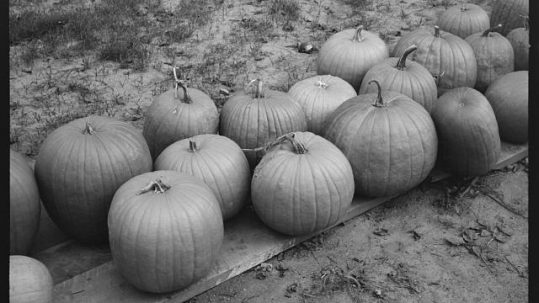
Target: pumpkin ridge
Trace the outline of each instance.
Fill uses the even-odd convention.
[[[401,116],[399,119],[395,119],[399,121],[401,126],[400,127],[404,129],[406,134],[406,141],[408,146],[407,150],[411,153],[413,153],[414,149],[412,144],[412,140],[410,137],[410,133],[407,126],[404,122]],[[413,179],[413,162],[412,155],[408,153],[408,164],[409,176],[407,179],[406,187],[409,188],[410,184]],[[424,154],[424,150],[422,146],[422,153],[420,154]],[[408,118],[410,118],[409,116],[408,114]]]
[[[418,130],[419,140],[421,143],[421,154],[422,156],[421,167],[420,175],[422,178],[425,173],[425,166],[426,162],[425,155],[426,155],[425,140],[423,136],[423,131],[421,131],[425,128],[423,127],[418,126],[417,121],[411,117],[408,108],[402,112],[405,114],[409,121],[411,121],[414,127]],[[407,132],[408,134],[408,130],[407,128]]]

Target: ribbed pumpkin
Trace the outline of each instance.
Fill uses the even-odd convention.
[[[143,130],[143,134],[148,144],[153,159],[156,159],[160,152],[169,145],[179,140],[201,134],[217,134],[219,125],[219,114],[216,106],[213,100],[205,93],[195,88],[187,88],[181,81],[177,81],[176,88],[167,91],[156,98],[146,112]],[[179,86],[182,90],[177,90]]]
[[[307,127],[305,115],[301,106],[294,101],[290,95],[284,92],[263,88],[263,82],[258,79],[252,81],[245,90],[240,90],[230,97],[221,110],[220,134],[229,137],[240,146],[244,150],[252,170],[257,164],[256,152],[249,150],[261,147],[274,140],[278,137],[290,132],[297,131],[305,131]]]
[[[24,156],[17,152],[10,149],[10,190],[9,194],[10,202],[10,254],[25,255],[29,252],[39,227],[41,207],[38,187],[32,170]]]
[[[490,84],[497,78],[514,70],[514,52],[511,43],[503,36],[499,33],[493,31],[499,29],[502,25],[498,25],[483,32],[470,35],[465,41],[469,43],[473,50],[477,61],[477,79],[475,87],[479,92],[484,92]]]
[[[416,45],[417,49],[414,54],[413,60],[424,66],[431,74],[437,76],[443,74],[438,83],[438,95],[440,95],[448,89],[465,86],[466,87],[474,87],[477,76],[477,62],[473,50],[469,44],[461,38],[450,33],[440,30],[438,26],[434,26],[434,31],[430,31],[423,29],[419,29],[409,33],[401,38],[397,43],[393,51],[393,57],[401,57],[407,49],[412,45]]]
[[[363,94],[376,92],[376,88],[368,84],[371,80],[380,79],[379,82],[383,90],[389,90],[401,93],[409,97],[420,104],[429,112],[431,111],[437,98],[437,86],[430,72],[418,63],[407,59],[408,55],[417,49],[417,46],[412,45],[404,52],[400,58],[394,57],[389,58],[371,68],[365,76],[359,90],[359,94]]]
[[[290,88],[288,92],[297,103],[301,105],[305,113],[307,122],[307,130],[316,134],[320,135],[323,131],[324,122],[328,115],[332,113],[338,106],[348,99],[357,95],[356,91],[349,83],[338,77],[327,75],[311,77],[300,81],[296,83]]]
[[[463,39],[476,32],[482,32],[490,28],[490,19],[487,13],[484,9],[477,5],[469,3],[463,3],[452,7],[443,12],[439,18],[437,24],[439,25],[440,29],[458,36]]]
[[[504,35],[508,34],[512,29],[522,26],[522,16],[529,16],[529,0],[494,0],[494,2],[492,5],[492,10],[490,18],[490,22],[491,26],[495,26],[501,23],[503,27],[498,31]]]
[[[287,135],[277,144],[270,148],[256,167],[251,186],[251,197],[255,212],[266,225],[279,232],[293,236],[309,234],[331,226],[336,223],[345,213],[352,201],[354,193],[354,183],[352,169],[349,162],[340,150],[324,138],[309,132],[297,132]]]
[[[218,201],[210,188],[203,182],[197,178],[174,171],[155,171],[135,176],[120,187],[114,196],[108,217],[110,245],[113,261],[121,274],[129,283],[141,290],[156,293],[163,293],[182,289],[205,276],[212,267],[221,247],[224,234],[223,221]]]
[[[247,202],[249,191],[251,178],[249,164],[242,150],[235,142],[228,138],[223,136],[210,134],[196,136],[178,141],[167,147],[155,161],[155,170],[174,170],[198,177],[206,183],[212,189],[220,204],[223,217],[226,220],[236,215]]]
[[[485,93],[487,99],[491,105],[497,120],[500,136],[503,141],[519,144],[524,143],[528,141],[528,86],[529,84],[528,71],[519,71],[506,74],[497,79],[490,85]]]
[[[389,51],[384,41],[377,34],[364,30],[362,25],[355,29],[347,29],[339,32],[330,37],[322,46],[319,52],[317,60],[317,74],[322,75],[328,74],[339,77],[350,83],[354,88],[357,91],[366,72],[374,65],[380,62],[389,56]]]
[[[53,280],[47,267],[39,261],[30,257],[19,255],[9,255],[9,303],[52,303]]]
[[[529,70],[529,50],[530,46],[529,39],[529,24],[528,17],[525,17],[524,27],[515,28],[508,33],[506,37],[512,45],[514,53],[515,60],[514,69],[515,71],[524,70]]]
[[[51,218],[62,231],[80,241],[86,243],[106,242],[107,232],[107,216],[112,197],[120,185],[134,176],[152,170],[152,161],[148,147],[140,131],[128,123],[111,118],[98,116],[92,116],[75,120],[58,128],[49,135],[41,146],[35,165],[35,174],[43,204]]]
[[[370,80],[378,86],[378,93],[361,94],[343,103],[328,119],[325,137],[342,150],[352,165],[356,187],[356,193],[365,196],[373,197],[388,196],[403,193],[421,183],[428,175],[434,166],[436,160],[437,146],[437,136],[433,122],[428,112],[418,103],[406,96],[392,91],[382,91],[377,80]]]
[[[438,159],[443,169],[452,174],[470,176],[483,175],[489,172],[498,159],[500,151],[500,141],[497,122],[493,110],[486,98],[480,92],[471,88],[463,87],[448,91],[440,97],[432,113],[439,139],[439,149]]]

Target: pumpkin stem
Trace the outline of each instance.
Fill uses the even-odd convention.
[[[359,25],[354,36],[353,41],[355,41],[360,42],[364,40],[364,38],[361,34],[361,32],[364,28],[364,26],[363,25]]]
[[[484,37],[488,37],[488,36],[490,33],[495,31],[496,30],[501,28],[502,26],[502,24],[498,24],[498,25],[492,27],[484,31],[482,35],[480,36]]]
[[[295,139],[295,135],[296,134],[292,133],[290,135],[285,138],[291,143],[295,153],[298,154],[304,154],[308,151],[307,150],[303,144],[299,142]]]
[[[156,179],[158,180],[151,181],[143,188],[136,194],[139,195],[152,191],[155,193],[163,193],[167,191],[167,190],[171,188],[171,186],[164,184],[161,179]]]
[[[434,28],[434,37],[439,38],[440,36],[440,29],[438,25],[435,25]]]
[[[470,10],[469,9],[466,5],[464,2],[460,8],[460,11],[463,12],[468,11],[466,10]]]
[[[382,90],[380,84],[377,80],[372,80],[368,82],[368,84],[375,83],[377,87],[378,92],[376,100],[373,106],[378,107],[384,107],[387,105],[385,104],[384,103],[382,97]]]
[[[405,50],[403,54],[399,59],[397,63],[396,68],[400,70],[404,70],[406,66],[405,65],[406,60],[409,54],[418,49],[416,45],[411,45]]]
[[[86,125],[83,131],[83,134],[86,134],[93,135],[95,132],[94,128],[92,127],[89,121],[86,121]]]
[[[254,98],[264,98],[263,87],[263,81],[257,78],[258,79],[251,80],[247,86],[249,87],[250,86],[257,82],[257,87],[256,85],[255,91]]]
[[[529,16],[525,15],[520,15],[520,17],[521,17],[525,20],[523,21],[525,30],[529,31]]]
[[[179,101],[189,104],[192,103],[192,99],[190,97],[187,92],[187,89],[184,84],[178,77],[176,71],[177,67],[173,67],[173,71],[175,82],[175,98],[178,98],[178,87],[179,85],[182,89],[184,93],[183,99]]]
[[[198,149],[196,142],[192,140],[189,140],[189,151],[192,152],[196,152]]]
[[[315,87],[316,86],[320,88],[326,89],[328,86],[328,84],[322,81],[322,77],[320,77],[318,81],[315,83]]]
[[[445,71],[442,71],[440,74],[434,75],[433,76],[434,79],[437,87],[438,87],[441,81],[441,80],[445,74]]]

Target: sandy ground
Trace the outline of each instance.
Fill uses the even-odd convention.
[[[420,187],[375,209],[279,255],[254,269],[234,278],[195,298],[192,302],[527,302],[528,288],[528,227],[527,223],[528,189],[527,163],[523,162],[478,179],[469,188],[470,180],[456,179]],[[25,45],[10,47],[10,142],[12,148],[34,158],[44,137],[56,127],[73,119],[91,114],[101,114],[117,117],[142,129],[145,111],[154,97],[172,86],[171,66],[178,66],[189,85],[206,91],[219,105],[227,101],[222,89],[232,92],[258,76],[271,88],[286,90],[297,81],[316,74],[316,54],[300,54],[291,46],[298,42],[310,41],[318,47],[332,34],[342,29],[363,24],[371,31],[378,32],[391,48],[402,35],[418,27],[432,26],[446,3],[460,3],[464,1],[443,1],[397,0],[377,1],[354,10],[349,3],[354,1],[300,1],[300,18],[288,25],[281,20],[269,20],[265,14],[264,1],[227,1],[215,12],[212,20],[184,42],[164,41],[161,36],[151,41],[152,53],[147,71],[139,72],[112,62],[104,62],[91,55],[78,58],[51,57],[35,60],[32,65],[21,64],[20,54]],[[67,1],[45,1],[39,5],[60,5]],[[174,1],[163,1],[163,7],[173,11]],[[489,1],[473,1],[489,11]],[[272,28],[264,28],[264,22],[272,22]]]

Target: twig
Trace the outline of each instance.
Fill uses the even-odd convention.
[[[476,183],[479,178],[478,176],[477,176],[472,179],[472,180],[467,186],[464,191],[461,192],[459,196],[459,198],[461,198],[465,196],[471,188]]]
[[[525,277],[523,273],[519,270],[517,266],[512,263],[509,259],[507,255],[505,256],[504,257],[509,264],[513,267],[520,277]]]
[[[491,199],[510,212],[521,217],[525,219],[528,219],[528,217],[520,213],[504,202],[490,194],[485,192],[483,192],[483,194]]]

